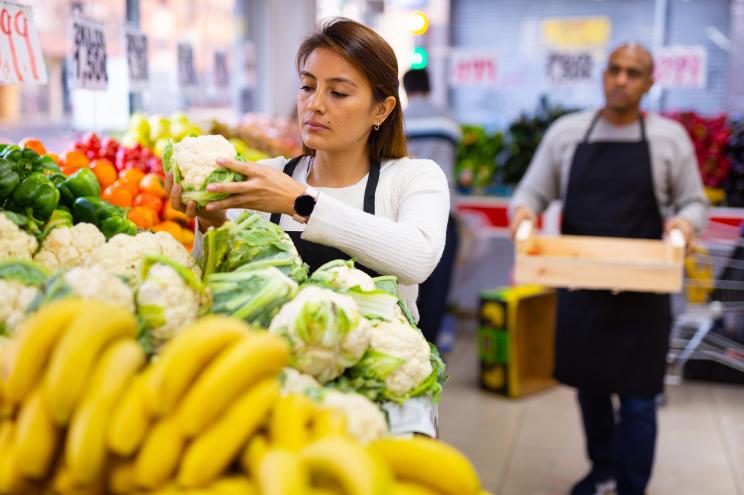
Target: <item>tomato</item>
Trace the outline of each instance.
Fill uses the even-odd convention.
[[[133,196],[129,189],[116,181],[105,188],[101,196],[101,198],[113,204],[125,208],[129,208],[132,204]]]
[[[117,177],[117,173],[114,165],[108,159],[98,159],[91,162],[90,168],[95,174],[98,179],[102,190],[104,189],[116,181]]]
[[[136,168],[131,168],[123,170],[119,173],[119,181],[125,185],[132,193],[133,196],[139,192],[139,184],[145,174],[140,170]]]
[[[156,195],[161,198],[167,197],[167,193],[164,188],[162,178],[157,174],[153,173],[149,173],[144,176],[140,182],[139,187],[140,191],[150,193]]]
[[[27,137],[20,141],[19,146],[23,148],[30,149],[34,151],[38,154],[43,156],[47,153],[45,147],[41,141],[35,138]]]
[[[151,229],[158,223],[158,215],[152,210],[143,206],[133,206],[127,214],[127,218],[140,227],[144,229]]]
[[[153,194],[146,192],[141,192],[134,197],[134,206],[143,206],[151,209],[159,215],[162,210],[163,206],[163,200],[159,197]]]
[[[61,173],[67,176],[69,176],[76,172],[76,171],[80,169],[73,167],[71,167],[64,166],[60,168]]]
[[[90,161],[86,155],[82,152],[77,150],[71,150],[64,153],[63,158],[63,162],[65,167],[83,168],[88,167]]]

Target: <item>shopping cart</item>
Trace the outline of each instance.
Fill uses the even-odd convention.
[[[710,361],[744,374],[744,224],[739,228],[720,223],[712,222],[699,240],[696,249],[686,262],[685,292],[672,329],[668,361],[670,365],[666,379],[667,383],[674,384],[681,382],[686,364],[694,360]]]

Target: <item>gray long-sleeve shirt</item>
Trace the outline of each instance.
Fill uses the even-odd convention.
[[[650,112],[645,119],[647,136],[651,157],[652,173],[656,198],[663,218],[675,215],[688,219],[699,232],[706,226],[708,202],[704,192],[693,146],[684,128],[679,123]],[[510,203],[510,215],[518,206],[527,206],[537,214],[541,214],[554,199],[564,199],[568,183],[571,163],[576,147],[582,140],[596,112],[592,110],[567,115],[559,119],[549,128],[539,146],[525,176],[520,183]],[[619,127],[613,125],[603,118],[599,118],[588,141],[638,141],[641,134],[639,122]]]

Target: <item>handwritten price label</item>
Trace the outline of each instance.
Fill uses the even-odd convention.
[[[184,88],[192,88],[197,86],[198,80],[195,68],[193,48],[189,43],[179,43],[177,47],[178,73],[178,77],[179,85]]]
[[[494,86],[497,82],[497,58],[495,54],[489,53],[479,53],[457,52],[452,55],[450,78],[451,86]]]
[[[0,84],[45,84],[47,80],[47,73],[38,38],[34,25],[31,7],[4,1],[0,1]]]
[[[654,77],[656,85],[663,88],[705,88],[707,79],[707,50],[701,46],[671,46],[662,48],[654,54],[655,60],[655,72]]]
[[[102,24],[89,20],[73,18],[70,24],[70,37],[72,44],[72,50],[70,58],[72,87],[81,89],[104,90],[108,87],[107,59],[106,40]]]
[[[126,32],[126,40],[129,80],[130,88],[135,91],[143,89],[148,85],[149,77],[148,39],[140,30],[132,28],[128,28]]]

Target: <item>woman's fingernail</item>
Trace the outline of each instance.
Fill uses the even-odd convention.
[[[221,158],[217,159],[217,164],[221,164],[220,165],[225,163],[225,160]]]
[[[206,209],[209,211],[211,211],[215,209],[215,206],[211,204],[207,204],[209,205],[206,205]]]
[[[215,192],[216,188],[216,186],[211,184],[207,186],[207,191],[211,192]]]

